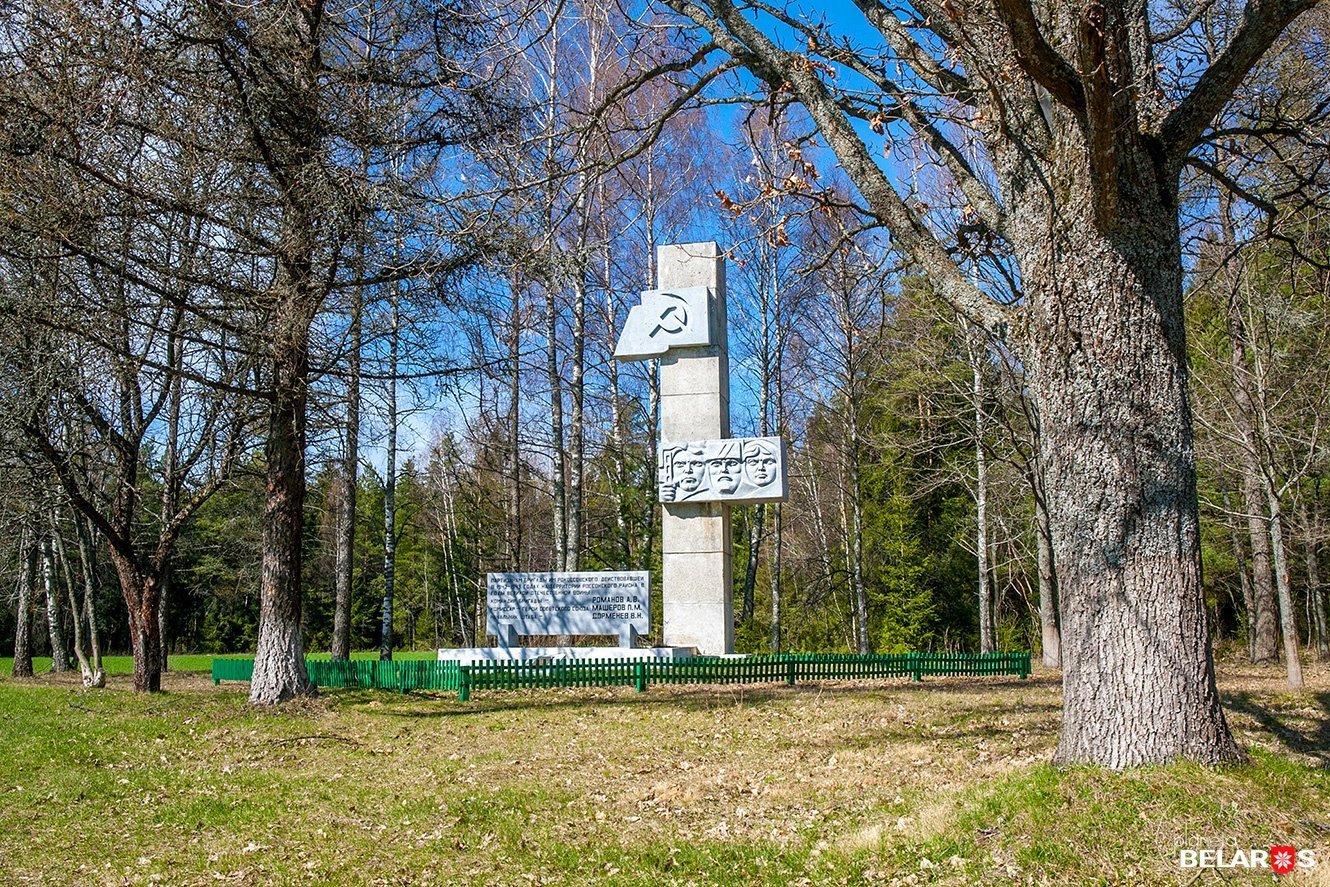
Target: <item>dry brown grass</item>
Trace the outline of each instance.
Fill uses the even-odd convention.
[[[1178,871],[1176,848],[1206,835],[1257,848],[1282,840],[1322,850],[1321,875],[1330,867],[1330,673],[1317,664],[1300,694],[1285,691],[1278,671],[1225,665],[1220,679],[1233,729],[1254,754],[1247,766],[1214,770],[1183,764],[1119,774],[1049,766],[1061,714],[1057,675],[1041,671],[1030,679],[967,679],[766,687],[541,690],[482,694],[465,705],[447,697],[340,691],[274,712],[249,710],[237,683],[216,689],[201,675],[169,674],[163,696],[142,700],[127,692],[127,678],[113,678],[110,692],[82,694],[76,680],[0,681],[0,737],[19,752],[0,766],[11,820],[34,823],[0,836],[0,867],[21,883],[276,883],[407,883],[476,880],[488,883],[1025,883],[1185,883],[1196,873]],[[79,825],[90,820],[107,824],[90,842]],[[1221,883],[1212,871],[1195,883]]]

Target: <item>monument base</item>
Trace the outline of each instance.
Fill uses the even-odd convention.
[[[442,648],[438,650],[438,661],[455,661],[462,665],[468,665],[479,662],[548,660],[605,659],[640,660],[659,659],[679,659],[690,658],[696,654],[693,647],[658,647],[633,649],[621,647],[514,647]]]

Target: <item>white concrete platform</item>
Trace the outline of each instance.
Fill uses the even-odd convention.
[[[600,647],[497,647],[475,648],[442,648],[438,650],[438,661],[455,661],[464,666],[479,662],[549,660],[604,659],[643,660],[658,659],[681,659],[693,657],[696,653],[693,647],[654,647],[650,648]]]

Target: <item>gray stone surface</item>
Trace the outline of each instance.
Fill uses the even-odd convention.
[[[631,646],[637,635],[650,631],[650,590],[649,573],[642,571],[602,572],[523,573],[492,573],[487,575],[487,633],[498,637],[501,646],[514,646],[518,635],[618,635],[625,646]]]
[[[733,652],[732,567],[729,505],[717,502],[681,502],[663,504],[663,640],[667,646],[695,647],[703,655],[721,655]],[[729,400],[724,257],[714,242],[661,246],[658,252],[658,288],[673,290],[700,286],[710,289],[714,338],[710,345],[672,351],[661,359],[661,439],[679,441],[724,439],[729,437]]]
[[[735,504],[782,501],[788,498],[785,445],[780,437],[763,437],[681,442],[661,441],[658,453],[658,490],[661,503],[714,501]]]
[[[680,286],[642,292],[640,304],[631,308],[613,355],[616,359],[624,361],[643,360],[661,356],[671,349],[716,345],[718,340],[715,318],[714,295],[708,286]]]

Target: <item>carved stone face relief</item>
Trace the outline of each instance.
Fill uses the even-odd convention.
[[[775,479],[780,462],[779,447],[774,446],[766,439],[758,439],[744,440],[742,450],[743,468],[745,476],[754,486],[759,488],[767,486]]]
[[[707,465],[712,485],[718,494],[724,496],[736,494],[742,475],[739,454],[740,449],[737,441],[724,441],[722,446],[708,457]]]
[[[763,438],[731,439],[661,444],[659,454],[659,494],[661,502],[717,502],[738,503],[785,500],[789,494],[784,470],[785,450],[783,441],[777,437]]]
[[[682,493],[694,493],[706,483],[706,463],[704,450],[699,447],[691,447],[686,445],[676,450],[672,457],[673,480]]]

